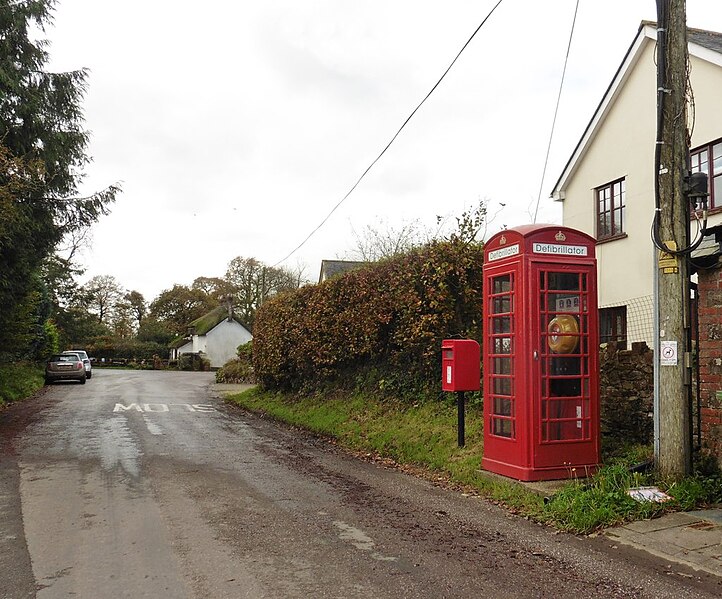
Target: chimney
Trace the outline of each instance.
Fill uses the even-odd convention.
[[[230,294],[226,296],[227,312],[228,314],[227,319],[230,323],[233,319],[233,298]]]

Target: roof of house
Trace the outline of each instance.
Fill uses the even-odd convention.
[[[657,34],[657,23],[652,21],[642,21],[638,31],[631,45],[585,130],[555,185],[551,195],[556,201],[564,200],[564,191],[567,183],[576,170],[577,165],[586,153],[617,97],[638,61],[647,43],[655,43]],[[722,33],[699,29],[687,28],[689,54],[718,65],[722,67]]]
[[[200,335],[205,335],[224,320],[228,319],[228,309],[226,305],[222,305],[217,307],[190,323],[189,327],[193,329],[193,334]],[[244,323],[241,320],[235,313],[232,313],[232,320],[245,327]]]
[[[708,228],[699,246],[692,252],[691,257],[692,271],[695,272],[699,269],[711,268],[717,266],[722,258],[722,225]]]
[[[361,261],[329,260],[322,260],[320,273],[319,276],[319,282],[358,268],[366,265],[369,263]]]
[[[696,44],[703,47],[718,53],[722,54],[722,33],[699,29],[688,28],[688,43],[692,44]]]
[[[167,346],[172,349],[177,349],[191,342],[188,337],[183,336],[179,336],[172,340]]]

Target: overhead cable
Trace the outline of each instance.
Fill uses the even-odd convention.
[[[559,89],[551,129],[541,178],[538,193],[534,215],[533,223],[536,223],[543,185],[546,174],[549,158],[560,102],[571,47],[579,5],[579,0],[577,0],[576,4],[569,38],[566,53]]]
[[[472,34],[431,89],[414,109],[406,119],[383,149],[364,171],[349,190],[333,207],[321,222],[308,234],[306,238],[287,255],[272,266],[275,267],[287,260],[309,241],[309,240],[329,219],[333,214],[345,201],[353,192],[369,172],[387,151],[411,119],[437,88],[449,72],[466,48],[498,7],[504,0],[498,0],[486,16]]]

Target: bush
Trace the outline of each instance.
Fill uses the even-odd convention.
[[[43,372],[41,368],[31,363],[19,363],[0,366],[0,407],[6,403],[23,399],[31,395],[43,386]]]
[[[282,390],[317,389],[330,381],[353,378],[353,372],[374,366],[385,372],[395,371],[404,381],[395,381],[394,387],[438,382],[440,368],[440,345],[444,338],[463,337],[481,340],[483,247],[479,244],[467,244],[457,239],[446,242],[435,242],[404,255],[376,263],[322,283],[279,295],[265,303],[257,313],[254,328],[253,364],[259,381],[265,388]]]
[[[109,362],[112,360],[124,360],[132,362],[146,362],[153,363],[155,358],[160,355],[168,356],[168,348],[161,344],[149,341],[140,341],[133,339],[116,339],[107,337],[98,339],[87,346],[86,351],[99,362],[104,358]]]
[[[198,353],[184,353],[180,355],[178,362],[178,368],[183,371],[210,371],[210,361],[202,356]]]
[[[242,359],[234,359],[229,361],[216,371],[216,382],[221,383],[230,383],[255,384],[255,376],[252,364]]]

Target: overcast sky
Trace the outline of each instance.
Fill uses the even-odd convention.
[[[497,0],[267,0],[251,2],[246,0],[59,0],[54,26],[48,29],[52,70],[90,69],[89,88],[84,104],[92,158],[82,191],[88,193],[121,181],[123,190],[111,214],[93,228],[92,247],[81,255],[87,277],[100,274],[112,275],[127,289],[141,291],[149,301],[175,283],[190,285],[197,276],[221,276],[235,256],[254,257],[272,266],[287,255],[327,216],[434,84]],[[548,196],[643,20],[656,18],[655,0],[581,0],[546,178],[540,182],[576,0],[504,0],[434,93],[363,182],[307,244],[283,264],[290,267],[305,265],[307,278],[316,280],[322,259],[350,257],[355,247],[353,232],[370,225],[383,229],[418,220],[432,228],[438,215],[457,215],[486,197],[490,216],[487,237],[503,227],[532,222],[540,186],[542,191],[537,222],[561,222],[561,210]],[[687,0],[688,26],[722,31],[721,0]]]

